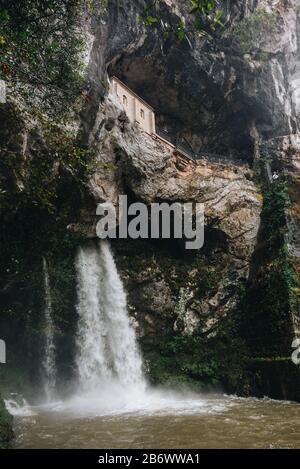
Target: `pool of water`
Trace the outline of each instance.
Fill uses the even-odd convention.
[[[300,448],[300,404],[266,399],[246,399],[222,395],[208,396],[153,393],[141,402],[133,397],[131,405],[117,405],[112,408],[101,400],[101,404],[91,396],[84,398],[74,398],[66,402],[57,402],[50,404],[16,410],[15,420],[16,448],[94,448],[103,449],[126,448],[131,449],[176,448]]]

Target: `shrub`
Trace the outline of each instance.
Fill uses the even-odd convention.
[[[0,78],[8,81],[12,88],[21,92],[23,96],[30,97],[35,92],[55,114],[67,108],[80,94],[83,82],[82,71],[83,66],[82,61],[83,43],[79,27],[82,0],[29,0],[22,2],[11,0],[2,0],[0,8]]]
[[[271,13],[259,9],[256,10],[248,16],[247,16],[231,29],[225,33],[226,36],[238,42],[241,49],[244,53],[251,51],[251,49],[255,48],[259,48],[261,43],[266,37],[269,34],[274,30],[276,23],[276,13],[273,12]]]

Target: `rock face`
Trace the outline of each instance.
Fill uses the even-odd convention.
[[[13,419],[6,409],[3,401],[1,398],[0,403],[0,449],[7,449],[11,447],[13,438],[13,432],[12,425]]]
[[[155,108],[159,123],[187,139],[196,151],[212,151],[223,154],[232,154],[241,159],[252,160],[253,140],[258,136],[266,138],[298,132],[298,126],[298,41],[299,13],[296,6],[296,0],[255,0],[227,3],[224,13],[225,31],[216,34],[212,41],[197,38],[192,32],[188,32],[188,41],[179,42],[170,37],[164,41],[160,28],[146,28],[135,19],[144,6],[143,1],[133,3],[123,0],[118,6],[112,2],[109,6],[104,19],[105,24],[97,27],[91,55],[91,90],[95,98],[90,108],[96,113],[97,94],[94,86],[96,79],[108,69],[110,74],[116,74]],[[171,22],[186,14],[183,2],[164,2],[164,17]],[[89,110],[88,114],[90,120],[93,114]]]
[[[94,142],[99,150],[99,159],[110,165],[109,170],[101,168],[92,173],[89,184],[91,193],[96,202],[109,200],[116,202],[117,195],[121,193],[130,194],[131,199],[141,201],[148,205],[154,202],[192,202],[203,203],[205,208],[206,229],[204,251],[207,245],[206,264],[214,264],[221,252],[224,257],[220,282],[216,287],[197,303],[189,302],[194,313],[193,327],[189,327],[190,332],[195,329],[201,321],[196,317],[202,315],[202,330],[207,332],[216,327],[217,321],[234,308],[237,297],[237,287],[241,281],[247,279],[250,261],[254,248],[259,225],[262,197],[258,188],[253,180],[253,171],[246,165],[238,165],[228,161],[212,162],[207,160],[187,161],[184,168],[180,168],[180,161],[173,155],[168,146],[139,130],[138,126],[130,124],[124,115],[124,111],[118,107],[112,98],[107,98],[102,107],[101,128],[94,138]],[[128,285],[131,292],[132,304],[137,312],[142,314],[152,322],[152,330],[155,330],[155,320],[151,319],[151,315],[164,316],[164,311],[172,309],[171,315],[175,324],[178,319],[174,307],[179,300],[167,287],[168,281],[161,271],[158,280],[156,269],[152,272],[138,273],[138,278],[131,278],[133,285]],[[161,320],[156,324],[157,334],[161,326]],[[188,309],[181,314],[191,315],[192,311]],[[189,263],[187,263],[187,277],[189,277]],[[197,278],[197,271],[190,274]]]
[[[206,246],[195,264],[181,254],[184,263],[171,267],[172,257],[180,248],[172,241],[167,248],[157,243],[153,253],[153,246],[130,248],[130,242],[125,248],[116,243],[115,248],[128,290],[132,311],[140,324],[140,331],[146,342],[160,336],[162,327],[171,334],[191,332],[204,334],[208,337],[218,337],[223,318],[234,311],[248,277],[249,270],[255,271],[251,265],[251,258],[255,247],[263,198],[253,178],[252,167],[254,162],[256,142],[267,141],[273,146],[281,141],[284,164],[279,167],[281,172],[296,165],[299,121],[298,107],[299,15],[295,0],[261,0],[244,2],[230,2],[225,9],[225,32],[215,34],[213,41],[200,39],[188,32],[189,41],[178,42],[171,37],[163,41],[161,28],[147,29],[133,19],[136,13],[144,6],[143,2],[132,4],[122,3],[123,8],[108,8],[105,28],[113,32],[113,41],[105,41],[106,47],[102,64],[110,74],[115,74],[145,99],[156,109],[157,123],[179,137],[186,139],[196,152],[209,157],[183,169],[179,162],[173,160],[168,150],[127,122],[120,109],[107,98],[99,114],[94,101],[89,111],[94,111],[93,126],[86,130],[90,142],[96,143],[100,156],[118,167],[114,174],[97,171],[91,178],[90,187],[95,201],[115,200],[118,193],[129,193],[132,199],[150,203],[154,201],[197,201],[206,204]],[[289,244],[295,257],[299,237],[294,202],[287,218]],[[181,2],[169,1],[164,3],[164,15],[170,22],[186,13]],[[198,277],[205,277],[209,273],[215,280],[204,287]],[[297,171],[291,169],[289,181],[297,188]],[[95,40],[90,65],[94,71],[95,52],[100,51]],[[151,258],[142,260],[142,251],[148,249],[152,254]],[[210,153],[222,155],[218,163],[211,160]],[[184,282],[177,281],[182,274],[182,264],[187,275]],[[255,305],[255,294],[250,301]]]

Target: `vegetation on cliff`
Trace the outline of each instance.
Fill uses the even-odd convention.
[[[83,85],[82,65],[83,39],[80,31],[81,11],[83,3],[81,0],[30,0],[25,2],[2,0],[0,8],[0,77],[8,82],[12,91],[18,91],[24,96],[30,98],[33,93],[46,107],[48,112],[55,114],[65,111],[80,95]]]
[[[13,437],[13,432],[12,428],[13,418],[8,412],[5,407],[5,405],[1,397],[0,398],[0,449],[6,449],[10,448],[12,443]]]
[[[164,245],[159,243],[155,246],[150,243],[135,241],[134,246],[130,242],[116,243],[117,263],[126,285],[131,313],[137,317],[142,336],[141,342],[146,368],[150,381],[154,384],[161,384],[178,388],[191,388],[204,391],[225,387],[228,392],[242,391],[242,377],[247,355],[247,351],[244,340],[240,336],[240,313],[238,309],[228,317],[211,326],[210,334],[203,331],[208,318],[205,312],[197,311],[197,324],[192,324],[186,315],[187,311],[197,310],[205,299],[210,298],[217,292],[226,268],[226,255],[221,251],[212,258],[200,252],[192,256],[178,250],[175,244]],[[153,283],[161,285],[160,291],[153,292]],[[244,294],[244,288],[240,288],[239,297]],[[154,300],[149,297],[153,294],[158,297]],[[152,301],[156,304],[151,308]],[[150,326],[154,323],[155,327]]]
[[[224,37],[229,37],[238,45],[243,53],[249,53],[260,47],[261,43],[265,40],[266,34],[271,35],[276,26],[276,12],[269,12],[262,9],[259,9],[252,12],[236,24],[224,32]]]
[[[163,3],[159,0],[150,0],[149,4],[144,9],[143,13],[139,16],[139,20],[149,27],[153,27],[162,26],[165,38],[172,34],[179,40],[181,41],[188,38],[187,32],[189,28],[195,33],[200,36],[210,37],[210,33],[220,26],[222,26],[222,10],[219,8],[223,5],[223,0],[186,0],[182,3],[186,13],[185,17],[171,21],[166,16],[163,7]]]
[[[39,379],[38,352],[42,345],[43,329],[44,325],[40,314],[44,307],[43,298],[42,257],[46,257],[48,262],[53,293],[53,306],[56,317],[55,339],[61,341],[62,330],[66,332],[60,348],[71,364],[75,300],[75,283],[74,260],[75,251],[79,241],[77,235],[66,227],[77,218],[84,195],[84,189],[88,167],[92,152],[81,145],[79,140],[64,127],[55,123],[38,110],[33,109],[30,116],[26,111],[11,103],[2,105],[0,113],[5,123],[1,132],[0,169],[1,192],[0,218],[1,222],[0,239],[0,282],[1,312],[0,320],[2,337],[9,348],[8,363],[1,371],[1,388],[7,393],[14,391],[27,392],[35,380]],[[69,366],[62,360],[62,367],[67,375]],[[24,153],[23,138],[26,138],[27,146]],[[27,369],[27,376],[22,370]]]
[[[241,305],[242,318],[240,335],[245,338],[248,350],[248,355],[244,378],[246,388],[248,380],[250,394],[261,396],[268,390],[269,395],[279,398],[291,397],[298,400],[299,372],[296,365],[291,361],[292,343],[297,329],[295,319],[298,313],[300,301],[299,288],[299,278],[293,266],[287,243],[287,213],[290,201],[288,191],[288,185],[283,163],[277,150],[271,142],[264,142],[260,146],[256,163],[258,176],[262,185],[264,201],[261,217],[261,224],[256,248],[253,255],[252,266],[249,279]]]
[[[254,254],[248,289],[243,307],[245,319],[245,329],[252,352],[258,357],[269,356],[267,357],[285,356],[289,354],[291,349],[292,335],[291,294],[295,279],[290,261],[285,238],[286,230],[286,212],[289,202],[287,183],[278,154],[265,142],[261,147],[258,165],[263,189],[264,203],[261,217],[262,221],[259,233],[257,246]],[[267,176],[266,165],[270,166],[272,175],[277,170],[280,174],[270,181]]]

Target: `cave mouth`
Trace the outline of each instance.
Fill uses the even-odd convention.
[[[218,228],[206,226],[205,228],[204,241],[203,250],[203,254],[209,257],[216,253],[221,252],[228,254],[229,250],[229,240],[228,236],[225,232]]]
[[[123,53],[119,59],[110,63],[108,67],[108,73],[110,77],[115,76],[152,107],[155,112],[157,132],[164,131],[191,149],[200,159],[202,155],[209,159],[216,156],[252,164],[254,151],[254,140],[251,135],[252,113],[246,103],[242,106],[236,104],[235,100],[228,101],[220,85],[216,84],[209,75],[192,61],[186,68],[181,65],[189,61],[189,51],[181,44],[169,48],[168,53],[162,54],[161,49],[152,51],[144,54],[140,50],[133,54]]]
[[[144,252],[155,254],[162,253],[170,258],[177,259],[188,262],[195,260],[195,258],[203,258],[207,259],[220,254],[228,255],[229,251],[229,238],[225,232],[218,228],[207,226],[204,227],[204,245],[199,249],[187,249],[186,245],[187,241],[193,241],[193,239],[187,239],[184,235],[180,238],[175,237],[174,232],[173,220],[171,216],[170,231],[170,237],[167,238],[163,236],[161,230],[158,238],[152,238],[149,234],[148,238],[139,237],[135,240],[129,236],[125,239],[118,236],[118,233],[115,239],[111,240],[118,250],[126,253],[127,249],[133,257]],[[148,233],[151,234],[151,221],[149,217]],[[128,216],[128,226],[134,217]],[[119,233],[119,228],[116,232]]]

